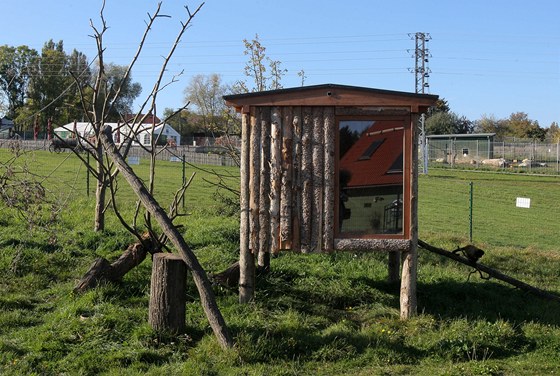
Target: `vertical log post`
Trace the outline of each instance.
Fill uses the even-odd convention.
[[[271,118],[270,167],[270,252],[274,255],[278,254],[279,250],[280,215],[281,181],[282,177],[281,170],[281,161],[282,157],[281,138],[282,119],[280,107],[273,107],[271,114]]]
[[[411,189],[410,206],[411,210],[410,225],[410,231],[411,245],[409,250],[403,253],[402,271],[400,293],[400,315],[401,319],[408,319],[417,314],[417,269],[418,227],[418,134],[417,130],[418,114],[411,114],[410,125],[411,140],[409,149],[405,150],[404,156],[406,157],[408,151],[410,157],[409,162],[405,161],[405,165],[411,162]]]
[[[250,125],[251,115],[246,113],[242,115],[242,138],[240,168],[240,257],[239,261],[240,267],[239,290],[239,303],[248,303],[253,297],[253,293],[248,290],[247,286],[254,286],[254,267],[255,263],[254,256],[251,250],[250,241],[250,150]]]
[[[301,252],[306,253],[312,251],[311,246],[311,234],[313,210],[313,183],[312,174],[313,170],[312,149],[312,130],[313,126],[312,115],[312,108],[308,107],[304,107],[302,111],[303,121],[302,137],[301,178],[302,187],[301,216],[300,232]]]
[[[293,114],[291,106],[283,108],[282,141],[281,181],[280,214],[280,249],[291,249],[293,244],[292,219],[292,208],[293,204],[292,200],[293,168],[293,147],[292,128]]]
[[[399,252],[392,251],[388,252],[388,282],[391,283],[396,283],[399,281],[400,275],[400,252]]]
[[[271,174],[270,163],[270,153],[271,149],[270,140],[270,107],[263,107],[259,109],[261,113],[261,155],[259,197],[260,197],[259,210],[259,237],[258,260],[258,268],[263,271],[267,272],[270,268],[270,189],[271,185],[270,178]]]
[[[185,331],[186,293],[186,265],[182,258],[178,255],[167,253],[156,253],[153,257],[153,261],[150,292],[149,309],[149,315],[148,319],[149,323],[154,330],[158,332],[166,332],[176,334],[180,334]]]
[[[323,107],[313,107],[312,149],[312,212],[314,213],[311,217],[311,241],[310,245],[311,251],[317,252],[322,250],[322,226],[324,217],[323,212],[324,177],[325,173],[324,166],[324,128]]]
[[[324,175],[323,226],[323,250],[327,252],[332,252],[334,245],[334,234],[335,196],[335,151],[336,129],[334,107],[326,107],[324,110]]]
[[[292,232],[293,236],[292,243],[292,249],[296,250],[301,252],[301,234],[302,212],[302,200],[301,196],[302,192],[302,175],[301,171],[302,161],[302,116],[301,107],[294,107],[293,112],[293,119],[292,123],[293,129],[293,164],[292,207]]]

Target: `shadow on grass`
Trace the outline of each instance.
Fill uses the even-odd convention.
[[[418,283],[418,294],[419,312],[424,312],[439,317],[452,319],[459,318],[478,318],[490,321],[505,320],[516,323],[527,321],[535,321],[543,324],[560,325],[560,303],[541,298],[524,291],[503,285],[493,280],[481,282],[460,282],[448,281],[432,283]]]

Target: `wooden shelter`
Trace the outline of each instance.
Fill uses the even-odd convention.
[[[255,256],[260,267],[267,267],[270,255],[283,250],[306,252],[329,252],[337,250],[389,251],[389,278],[398,281],[400,258],[402,252],[401,303],[401,316],[406,319],[416,311],[417,208],[417,121],[419,115],[435,104],[438,96],[329,84],[225,96],[226,103],[242,114],[240,261],[240,302],[247,302],[254,297]]]

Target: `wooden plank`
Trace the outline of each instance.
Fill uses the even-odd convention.
[[[293,197],[292,192],[294,165],[293,156],[293,112],[292,107],[284,107],[282,114],[283,119],[282,130],[282,138],[281,185],[280,210],[280,249],[292,249],[292,217]]]
[[[281,134],[282,126],[282,115],[280,107],[273,107],[271,113],[271,122],[270,161],[270,252],[274,255],[278,254],[279,250],[280,226],[280,206],[281,192],[282,170],[281,166],[282,158],[282,138]]]
[[[323,205],[323,233],[322,250],[328,252],[332,251],[334,246],[334,230],[335,222],[334,218],[335,212],[335,177],[336,173],[335,168],[335,153],[336,131],[336,124],[333,107],[326,107],[324,110],[324,182]]]

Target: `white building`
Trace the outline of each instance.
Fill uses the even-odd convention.
[[[128,138],[134,136],[133,145],[141,144],[147,146],[151,145],[152,137],[156,138],[158,144],[161,145],[167,144],[172,145],[180,145],[181,137],[179,133],[168,124],[162,124],[152,129],[152,124],[136,124],[133,129],[129,124],[111,123],[105,124],[111,126],[113,133],[113,139],[115,143],[119,144],[123,142]],[[87,122],[78,122],[74,123],[69,123],[53,130],[61,139],[74,138],[76,133],[80,136],[87,139],[94,136],[91,124]]]

